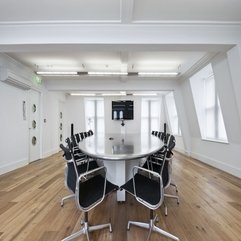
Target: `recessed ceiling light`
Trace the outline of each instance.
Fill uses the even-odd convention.
[[[133,96],[157,96],[157,93],[133,93]]]
[[[138,75],[143,76],[177,76],[178,74],[178,72],[138,72]]]
[[[102,96],[124,96],[127,94],[125,93],[103,93]]]
[[[74,75],[78,75],[78,72],[74,71],[38,71],[35,73],[39,75],[52,76],[62,76],[62,75],[66,76],[71,75],[69,76]]]
[[[128,75],[128,73],[126,72],[88,72],[88,75],[100,75],[98,76],[104,75],[102,76],[111,75],[118,75],[116,76],[120,75],[123,76],[124,75]]]
[[[94,96],[97,94],[93,93],[70,93],[71,96]]]

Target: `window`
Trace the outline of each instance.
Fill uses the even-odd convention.
[[[170,128],[173,135],[181,135],[181,132],[180,125],[177,113],[175,101],[174,97],[173,92],[171,92],[165,96],[166,104],[167,111],[169,119]]]
[[[143,98],[142,101],[141,120],[141,128],[142,132],[152,133],[150,132],[153,130],[160,130],[160,120],[161,104],[161,100],[159,99],[147,99]]]
[[[227,137],[224,123],[221,109],[218,96],[215,85],[215,80],[211,64],[209,64],[204,68],[196,74],[190,78],[190,80],[194,101],[201,133],[203,139],[221,141],[227,142]]]
[[[94,133],[104,133],[104,102],[102,98],[94,99],[86,98],[85,101],[85,124],[87,129],[89,130],[89,129],[93,130]]]

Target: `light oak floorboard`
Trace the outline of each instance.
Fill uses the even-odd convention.
[[[69,193],[64,186],[64,160],[61,152],[48,158],[34,162],[25,167],[0,176],[0,241],[59,241],[65,237],[79,230],[83,213],[76,208],[74,200],[66,200],[64,207],[59,206],[61,198]],[[177,236],[183,241],[241,241],[241,180],[228,174],[176,152],[173,162],[173,180],[178,186],[180,201],[180,205],[177,205],[176,201],[171,199],[165,199],[168,209],[168,216],[164,216],[164,208],[162,207],[156,211],[159,217],[157,226]],[[113,232],[109,233],[108,228],[90,233],[90,239],[94,241],[131,241],[135,240],[142,241],[146,240],[149,231],[131,225],[130,232],[126,229],[128,220],[149,222],[149,210],[128,194],[126,202],[122,203],[116,202],[116,193],[107,196],[101,204],[89,212],[89,223],[93,225],[111,221]],[[164,241],[168,239],[153,232],[151,236],[151,241]],[[175,194],[175,189],[171,186],[167,192]],[[75,240],[85,241],[86,237],[82,236]]]

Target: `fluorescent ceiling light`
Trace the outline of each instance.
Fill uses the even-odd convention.
[[[52,76],[60,76],[65,75],[63,76],[72,75],[78,75],[78,72],[74,71],[38,71],[35,73],[39,75]]]
[[[120,75],[122,76],[123,75],[128,75],[128,73],[126,72],[88,72],[88,75],[105,75],[103,76],[108,75],[118,75],[116,76]]]
[[[158,94],[156,93],[133,93],[133,96],[155,96]]]
[[[178,75],[178,72],[138,72],[138,75],[143,76],[174,76]]]
[[[94,96],[97,94],[93,93],[70,93],[71,96]]]
[[[102,96],[124,96],[127,94],[125,93],[103,93]]]

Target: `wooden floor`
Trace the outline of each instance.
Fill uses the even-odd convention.
[[[74,201],[68,200],[62,209],[60,203],[61,198],[69,193],[64,186],[64,161],[60,153],[49,158],[35,162],[25,167],[4,175],[0,176],[0,241],[59,241],[79,229],[82,213],[77,210]],[[173,162],[173,178],[179,187],[180,205],[178,206],[174,200],[167,200],[168,210],[168,216],[165,218],[163,206],[158,211],[159,219],[158,226],[177,236],[183,241],[241,241],[241,180],[175,152],[175,158]],[[90,212],[89,219],[91,224],[97,224],[111,221],[113,226],[113,233],[109,233],[107,229],[91,233],[90,237],[91,241],[146,241],[148,231],[132,226],[130,231],[126,231],[127,220],[149,221],[149,210],[136,202],[134,198],[128,195],[125,203],[120,204],[116,202],[116,193],[107,197],[103,203],[95,208]],[[154,233],[151,237],[151,241],[163,241],[169,240]],[[87,240],[84,236],[75,240]]]

